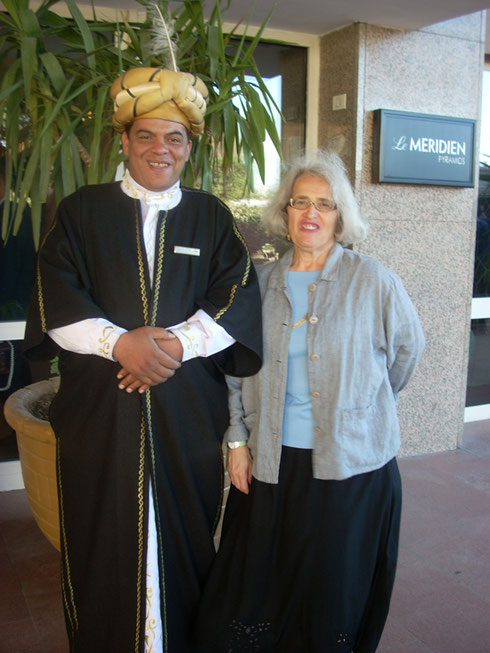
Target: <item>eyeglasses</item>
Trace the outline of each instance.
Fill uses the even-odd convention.
[[[337,207],[336,203],[332,200],[320,200],[316,202],[309,199],[303,198],[289,198],[288,204],[292,207],[298,210],[304,210],[308,208],[312,205],[316,208],[317,211],[324,213],[332,211],[336,209]]]

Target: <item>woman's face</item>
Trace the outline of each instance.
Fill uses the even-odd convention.
[[[295,248],[313,254],[328,253],[335,240],[335,233],[338,222],[338,209],[320,211],[311,203],[308,208],[298,209],[288,205],[286,209],[288,218],[288,227],[290,236]],[[333,201],[330,184],[322,178],[309,174],[303,174],[298,177],[293,185],[291,197],[295,199],[303,199],[310,200],[316,203],[323,201]]]

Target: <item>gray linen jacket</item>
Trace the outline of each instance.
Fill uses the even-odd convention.
[[[344,248],[338,242],[332,248],[317,283],[309,286],[307,335],[308,377],[312,401],[315,435],[313,458],[313,477],[320,479],[342,479],[379,468],[396,455],[400,445],[400,432],[396,408],[397,395],[411,378],[425,345],[424,335],[415,309],[399,277],[373,258]],[[247,440],[254,459],[253,474],[258,480],[269,483],[278,483],[282,438],[282,425],[288,363],[288,348],[293,312],[285,278],[292,261],[292,248],[279,261],[260,267],[258,271],[263,304],[264,362],[260,372],[248,378],[228,377],[230,424],[225,436],[225,441]]]

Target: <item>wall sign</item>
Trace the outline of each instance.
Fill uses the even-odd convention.
[[[476,120],[380,109],[374,112],[375,120],[374,173],[376,182],[474,187],[474,149]]]

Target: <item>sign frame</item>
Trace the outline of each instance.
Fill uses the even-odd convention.
[[[460,187],[475,187],[475,162],[476,120],[446,116],[385,109],[374,110],[374,133],[373,170],[375,183],[392,183]],[[428,135],[420,136],[428,126],[432,126],[435,137],[431,139]],[[407,151],[415,143],[417,151]],[[397,137],[392,136],[396,125]],[[459,156],[463,151],[463,143],[465,148],[463,156]],[[413,172],[407,171],[407,165]],[[394,155],[393,150],[399,150]],[[447,139],[448,134],[453,137]],[[414,133],[417,141],[413,139]]]

